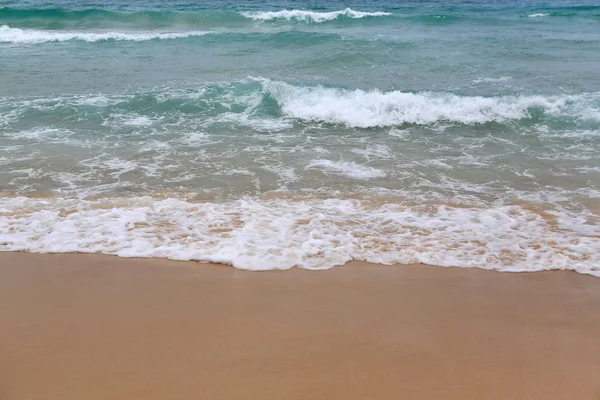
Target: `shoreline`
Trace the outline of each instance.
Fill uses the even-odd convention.
[[[600,394],[600,282],[594,277],[567,271],[507,273],[479,269],[414,265],[380,266],[355,261],[326,271],[287,270],[256,273],[217,264],[85,254],[41,254],[0,252],[0,397],[8,399],[208,399],[385,399],[389,398],[500,399],[597,399]]]
[[[595,223],[595,215],[531,203],[497,204],[489,207],[456,203],[405,204],[375,197],[368,200],[335,198],[307,200],[244,198],[219,202],[197,202],[174,198],[135,197],[107,198],[89,200],[59,197],[51,199],[15,198],[0,198],[0,224],[1,250],[52,254],[71,253],[116,255],[126,257],[155,257],[176,260],[200,260],[233,265],[240,269],[263,270],[288,269],[297,266],[307,269],[325,269],[357,260],[380,264],[423,264],[441,266],[471,267],[508,271],[572,270],[600,277],[600,230]]]

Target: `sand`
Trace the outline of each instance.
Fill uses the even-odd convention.
[[[227,399],[287,400],[304,399],[350,400],[359,399],[600,399],[600,279],[571,272],[514,273],[422,266],[378,266],[355,262],[327,271],[244,272],[227,266],[149,259],[127,259],[95,255],[40,255],[21,253],[0,253],[0,399],[114,400]]]

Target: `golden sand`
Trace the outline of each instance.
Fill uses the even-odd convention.
[[[91,255],[40,255],[20,253],[0,253],[0,400],[154,400],[189,399],[232,400],[239,399],[276,400],[503,399],[600,399],[600,279],[570,272],[514,273],[422,266],[379,266],[356,262],[327,271],[244,272],[225,266],[151,259],[129,259]]]

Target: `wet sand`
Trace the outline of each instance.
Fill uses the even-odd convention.
[[[379,266],[356,262],[327,271],[245,272],[226,266],[148,259],[127,259],[96,255],[40,255],[21,253],[0,253],[0,399],[112,400],[227,399],[287,400],[304,399],[343,400],[432,399],[600,399],[600,279],[571,272],[515,273],[422,266]]]

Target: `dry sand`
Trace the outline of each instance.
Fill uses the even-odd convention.
[[[39,255],[19,253],[0,253],[0,399],[87,400],[254,399],[259,400],[336,399],[479,399],[600,399],[600,279],[569,272],[513,273],[421,266],[376,266],[356,262],[321,273],[299,270],[259,273],[240,271],[227,266],[91,255]]]

